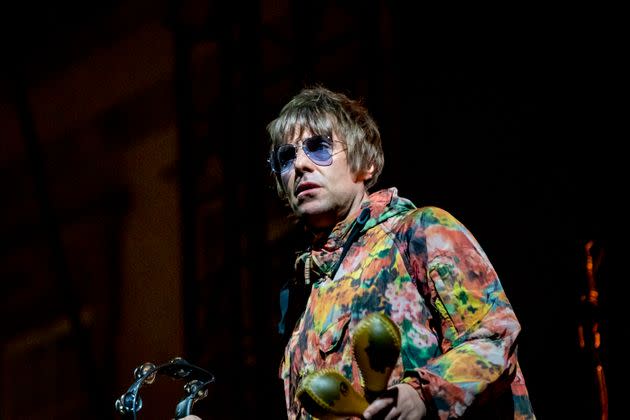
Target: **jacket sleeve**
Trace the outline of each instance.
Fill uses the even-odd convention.
[[[436,332],[440,335],[441,355],[430,360],[428,364],[416,370],[419,390],[422,396],[437,413],[440,418],[459,417],[488,390],[504,386],[508,388],[517,368],[516,353],[516,340],[520,330],[520,326],[496,273],[484,252],[470,232],[450,214],[438,208],[423,208],[410,239],[408,256],[415,268],[413,273],[431,306],[435,317]]]

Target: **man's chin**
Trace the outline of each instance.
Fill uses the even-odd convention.
[[[321,208],[322,206],[320,202],[311,198],[305,199],[298,199],[293,203],[292,207],[296,215],[303,217],[309,215],[315,215],[321,212]]]
[[[312,208],[304,208],[300,207],[295,210],[295,214],[301,219],[303,219],[307,221],[311,221],[316,219],[322,216],[323,212],[318,209]]]

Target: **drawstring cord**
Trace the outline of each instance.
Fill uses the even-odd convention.
[[[352,229],[348,237],[343,246],[342,252],[333,269],[329,277],[331,279],[333,279],[342,262],[350,247],[368,220],[370,215],[370,209],[367,207],[362,210],[362,211],[355,221]]]
[[[358,235],[369,219],[370,215],[370,209],[365,207],[355,221],[350,233],[343,246],[342,252],[331,273],[329,278],[333,279],[350,247]],[[290,289],[288,281],[282,288],[280,292],[280,300],[281,318],[278,324],[278,330],[280,334],[285,334],[287,319],[289,309]],[[304,281],[305,285],[310,286],[311,282],[312,257],[309,255],[305,258],[304,269]]]

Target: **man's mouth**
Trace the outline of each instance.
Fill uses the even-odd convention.
[[[295,195],[298,196],[300,193],[320,187],[320,185],[312,182],[301,182],[297,187],[295,191]]]

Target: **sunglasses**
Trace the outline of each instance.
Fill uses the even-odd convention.
[[[301,147],[307,157],[314,163],[320,166],[328,166],[332,164],[333,150],[333,141],[330,136],[322,135],[317,135],[305,139],[301,141]],[[285,173],[291,169],[297,156],[297,146],[294,144],[285,144],[275,148],[270,154],[269,161],[272,171],[277,174]]]

